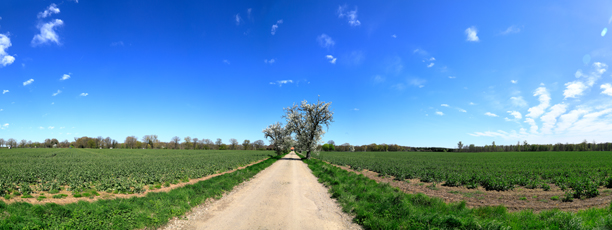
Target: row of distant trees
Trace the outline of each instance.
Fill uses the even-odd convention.
[[[491,145],[477,146],[473,144],[465,145],[460,141],[457,149],[453,149],[453,151],[468,152],[510,152],[533,151],[612,151],[612,143],[608,142],[598,143],[594,141],[590,143],[585,140],[580,143],[572,143],[542,144],[530,144],[525,140],[522,144],[519,140],[516,145],[496,145],[494,140]]]
[[[173,137],[169,142],[164,142],[159,140],[157,135],[145,135],[140,140],[135,136],[128,136],[122,144],[109,137],[104,138],[100,136],[96,138],[92,137],[86,137],[74,138],[74,141],[65,140],[60,142],[56,139],[47,139],[43,142],[33,142],[25,139],[20,141],[10,138],[7,140],[0,138],[0,147],[25,148],[66,148],[70,147],[79,148],[115,148],[138,149],[144,148],[151,149],[183,149],[206,150],[269,150],[274,148],[271,146],[267,146],[263,140],[259,140],[252,142],[249,140],[245,140],[240,143],[232,137],[229,144],[226,144],[219,138],[214,142],[209,139],[203,139],[187,137],[181,139],[177,136]]]

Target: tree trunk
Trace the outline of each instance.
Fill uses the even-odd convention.
[[[311,151],[309,149],[307,152],[306,159],[310,159],[310,155]]]

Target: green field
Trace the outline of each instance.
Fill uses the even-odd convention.
[[[116,149],[0,149],[0,196],[18,191],[23,194],[34,192],[62,189],[78,192],[89,189],[100,191],[128,193],[136,193],[141,192],[150,187],[173,184],[190,179],[203,177],[218,172],[227,171],[270,156],[273,152],[263,151],[168,150]]]
[[[582,152],[499,152],[465,153],[417,152],[321,152],[316,158],[338,165],[346,165],[358,170],[366,169],[401,179],[409,179],[418,178],[424,182],[438,182],[445,186],[464,186],[468,188],[474,188],[481,186],[488,190],[495,190],[499,191],[510,190],[518,186],[524,186],[528,188],[541,188],[546,189],[549,184],[554,184],[571,193],[575,197],[593,197],[599,194],[598,190],[601,186],[612,187],[612,152],[606,151],[586,151]]]

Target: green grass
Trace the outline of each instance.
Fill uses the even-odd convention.
[[[385,183],[379,183],[364,176],[343,170],[316,159],[303,160],[308,164],[314,175],[318,177],[320,182],[327,186],[332,197],[338,200],[344,212],[355,215],[354,221],[367,229],[608,229],[612,228],[612,205],[607,208],[594,208],[576,212],[566,212],[557,210],[543,211],[539,213],[535,213],[529,210],[511,213],[502,206],[474,208],[474,209],[467,208],[465,202],[447,204],[442,199],[429,197],[423,194],[407,194]]]
[[[584,197],[589,198],[599,195],[598,188],[605,186],[612,188],[612,168],[610,164],[612,160],[612,151],[583,151],[581,152],[483,152],[477,153],[453,152],[322,152],[315,158],[338,165],[346,165],[352,168],[362,168],[377,172],[381,175],[390,175],[399,180],[410,179],[418,179],[422,182],[435,182],[448,187],[464,186],[468,188],[475,188],[480,186],[488,190],[495,190],[500,191],[511,190],[519,186],[524,186],[528,188],[541,188],[549,191],[551,183],[567,190],[571,190],[576,198]]]
[[[57,190],[64,186],[69,191],[80,191],[94,188],[98,191],[117,190],[125,194],[129,192],[138,193],[144,192],[144,185],[158,183],[166,185],[176,183],[185,178],[199,178],[219,172],[224,172],[255,161],[265,159],[273,154],[272,151],[204,150],[114,149],[24,149],[18,148],[12,149],[0,148],[0,197],[23,186],[31,187],[34,192]]]
[[[8,204],[0,201],[0,229],[134,229],[155,228],[167,223],[170,218],[183,215],[192,208],[202,203],[209,198],[220,198],[224,192],[228,191],[240,183],[251,178],[256,174],[276,161],[280,157],[274,157],[243,169],[179,188],[167,192],[149,193],[144,197],[135,197],[128,199],[119,199],[99,200],[91,203],[85,201],[64,205],[50,203],[43,205],[34,205],[24,202]]]
[[[59,199],[67,197],[69,195],[63,194],[56,194],[58,195],[53,195],[52,198],[57,199]]]

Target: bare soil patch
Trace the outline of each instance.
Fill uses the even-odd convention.
[[[472,208],[476,207],[504,205],[510,211],[517,211],[530,209],[537,212],[544,210],[557,209],[567,211],[576,211],[596,207],[600,208],[609,206],[612,201],[612,190],[601,187],[599,190],[601,195],[593,198],[583,199],[574,199],[573,202],[562,202],[565,192],[553,184],[549,184],[551,188],[548,192],[541,189],[528,189],[524,187],[518,187],[513,190],[507,191],[488,191],[481,187],[474,189],[468,189],[464,187],[447,187],[440,184],[428,183],[422,182],[418,179],[404,180],[400,181],[391,176],[381,177],[378,173],[371,171],[365,169],[361,171],[354,170],[349,167],[330,164],[348,171],[363,175],[380,183],[387,183],[392,186],[396,187],[407,193],[413,194],[418,193],[422,193],[432,197],[442,198],[446,203],[465,201],[467,206]],[[558,196],[558,200],[553,199]]]
[[[244,166],[239,167],[235,169],[210,175],[201,178],[191,179],[187,182],[172,184],[168,187],[164,187],[157,189],[146,189],[143,193],[127,194],[121,194],[109,193],[98,190],[99,196],[85,197],[74,197],[71,191],[66,191],[66,188],[62,188],[60,192],[56,194],[51,194],[47,192],[40,192],[32,193],[33,198],[14,197],[8,200],[0,196],[0,200],[6,203],[25,202],[33,204],[40,204],[53,203],[62,205],[82,201],[93,202],[98,200],[122,198],[127,199],[133,197],[143,197],[152,192],[168,192],[174,189],[182,187],[212,178],[218,176],[236,171],[258,163],[264,161],[265,159],[256,161]],[[52,197],[59,194],[65,194],[67,197],[57,199]],[[42,195],[46,197],[44,200],[37,200],[37,197]]]

